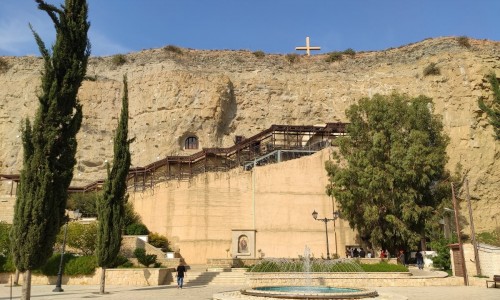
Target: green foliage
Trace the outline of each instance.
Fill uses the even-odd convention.
[[[97,222],[93,222],[88,224],[85,224],[77,222],[69,222],[67,231],[66,244],[68,247],[78,251],[78,253],[85,256],[89,256],[94,254],[96,248],[97,234]],[[57,237],[57,244],[62,245],[64,237],[64,225],[60,231]]]
[[[177,54],[183,54],[183,52],[181,48],[177,46],[173,45],[168,45],[163,48],[163,49],[168,52],[171,52]]]
[[[390,264],[384,261],[381,262],[376,264],[364,264],[362,263],[360,264],[362,268],[365,272],[409,272],[408,268],[403,265],[397,264]]]
[[[265,57],[265,52],[258,50],[260,51],[257,51],[253,52],[253,55],[258,58],[262,58]]]
[[[477,235],[477,239],[479,242],[500,247],[500,227],[499,227],[494,230],[490,232],[481,232]]]
[[[148,228],[143,224],[141,223],[135,223],[128,225],[126,228],[126,234],[129,235],[147,235],[149,232]]]
[[[14,272],[16,269],[14,263],[12,259],[12,255],[3,256],[5,255],[0,255],[0,273],[3,272]]]
[[[294,53],[289,53],[291,54],[286,54],[285,58],[286,60],[287,61],[292,64],[299,61],[300,56],[298,54]]]
[[[133,224],[138,223],[142,223],[141,218],[135,211],[132,203],[130,202],[126,202],[125,206],[124,221],[124,226],[125,228],[130,225]],[[128,195],[127,198],[128,200]]]
[[[167,238],[164,236],[157,233],[149,233],[148,238],[148,243],[157,248],[161,248],[163,252],[171,252],[170,244]]]
[[[44,10],[55,24],[56,38],[50,52],[38,34],[32,30],[44,62],[40,90],[37,94],[39,106],[35,114],[34,121],[25,120],[22,130],[23,156],[23,167],[21,171],[11,237],[14,261],[19,271],[32,270],[42,266],[52,254],[55,240],[64,219],[68,187],[72,180],[77,146],[76,135],[79,131],[82,119],[82,108],[77,98],[77,94],[86,73],[88,58],[90,54],[90,44],[87,37],[89,26],[87,19],[88,6],[86,0],[66,0],[64,5],[58,7],[48,4],[41,0],[36,0],[39,9]]]
[[[356,53],[356,51],[351,48],[349,48],[345,50],[342,53],[345,55],[347,55],[351,57],[354,57]]]
[[[125,265],[132,264],[128,259],[129,258],[123,257],[125,256],[118,254],[114,261],[109,267],[113,268],[122,267]]]
[[[136,248],[134,251],[134,256],[138,259],[139,263],[145,266],[146,267],[148,267],[153,264],[156,264],[157,256],[153,254],[146,254],[146,252],[144,248]]]
[[[124,91],[122,101],[122,108],[118,126],[114,140],[114,159],[113,166],[110,171],[108,164],[108,175],[103,187],[102,196],[98,200],[97,204],[99,221],[98,226],[97,242],[96,253],[98,265],[102,267],[107,267],[113,264],[119,252],[122,238],[122,230],[124,225],[125,205],[127,199],[125,195],[127,188],[126,183],[131,161],[131,157],[129,148],[132,141],[128,139],[128,94],[127,79],[125,75],[123,79]]]
[[[443,270],[448,270],[451,268],[450,249],[448,246],[452,241],[442,238],[431,241],[430,245],[432,250],[436,251],[436,256],[432,258],[433,263],[433,267]]]
[[[0,221],[0,256],[4,256],[6,257],[11,252],[10,245],[10,241],[9,234],[11,230],[12,226],[3,221]]]
[[[447,161],[446,150],[448,138],[442,131],[443,126],[439,118],[431,113],[432,100],[423,96],[415,98],[397,94],[387,96],[377,95],[370,99],[365,98],[345,111],[350,123],[347,127],[348,136],[339,138],[339,151],[343,160],[327,162],[326,167],[331,182],[327,187],[327,193],[336,198],[339,204],[342,218],[346,219],[352,228],[357,230],[361,239],[372,244],[372,248],[396,249],[416,246],[425,232],[426,220],[430,218],[443,199],[434,194],[433,186],[449,177],[444,168]]]
[[[67,264],[65,264],[64,269],[64,274],[69,276],[74,275],[90,275],[94,273],[97,266],[96,257],[94,256],[78,256],[73,259],[69,260]]]
[[[78,209],[82,214],[83,216],[87,216],[96,217],[97,215],[97,210],[96,206],[97,200],[100,196],[100,193],[96,192],[89,192],[85,193],[73,193],[69,194],[67,205],[67,209],[73,211]]]
[[[0,73],[6,72],[9,68],[9,66],[6,60],[2,57],[0,57]]]
[[[431,63],[426,67],[424,68],[423,73],[424,76],[435,75],[440,75],[440,68],[436,66],[436,63]]]
[[[479,106],[482,111],[486,113],[489,118],[489,122],[493,127],[494,133],[495,133],[494,137],[498,142],[500,139],[500,89],[498,80],[495,73],[492,72],[486,76],[486,77],[490,84],[493,94],[493,101],[488,106],[484,100],[486,99],[480,98],[478,101]]]
[[[460,36],[456,38],[457,43],[461,46],[466,48],[470,48],[471,46],[469,39],[467,36]]]
[[[56,254],[52,255],[43,266],[39,268],[36,272],[39,272],[44,275],[51,276],[56,276],[58,272],[60,263],[61,256],[60,252]],[[70,253],[65,253],[63,259],[63,264],[66,265],[71,260],[75,259],[76,257],[74,254]]]
[[[327,62],[332,62],[339,61],[343,59],[342,53],[337,51],[335,51],[333,52],[327,53],[328,56],[327,57],[325,60]]]
[[[111,61],[114,66],[120,66],[126,63],[127,61],[126,56],[122,54],[117,54],[112,56]]]

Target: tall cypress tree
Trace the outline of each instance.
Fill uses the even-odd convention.
[[[104,185],[102,196],[99,199],[97,205],[99,225],[98,226],[98,235],[96,252],[98,264],[102,268],[100,288],[100,293],[103,294],[105,289],[105,271],[115,260],[119,252],[121,244],[121,236],[124,220],[126,185],[131,159],[129,148],[130,143],[134,140],[128,140],[128,89],[126,76],[125,75],[123,80],[124,88],[124,92],[122,100],[122,107],[120,119],[114,140],[114,160],[112,168],[110,172],[108,166],[108,177]]]
[[[67,0],[60,8],[47,4],[41,0],[35,0],[39,9],[45,11],[53,21],[56,31],[56,40],[50,52],[45,46],[39,35],[33,31],[34,36],[44,61],[41,90],[38,96],[39,104],[33,123],[27,119],[22,129],[24,155],[19,188],[15,209],[14,222],[11,236],[15,266],[21,271],[27,271],[25,275],[26,279],[23,289],[23,299],[30,299],[30,271],[43,265],[52,254],[56,236],[64,219],[68,187],[72,179],[77,146],[76,135],[80,128],[82,117],[82,109],[77,98],[77,94],[86,73],[87,64],[90,53],[90,45],[87,34],[90,25],[87,21],[88,6],[85,0]]]
[[[493,99],[491,105],[486,105],[483,98],[480,98],[478,102],[480,109],[488,115],[490,123],[493,127],[495,134],[494,136],[496,140],[500,140],[500,88],[499,83],[494,72],[492,72],[486,76],[486,77],[490,84],[493,92]]]

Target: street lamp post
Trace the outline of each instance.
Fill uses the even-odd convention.
[[[63,242],[61,250],[61,255],[58,273],[57,276],[56,286],[53,290],[53,292],[64,292],[64,291],[61,286],[62,286],[63,265],[64,261],[65,247],[67,236],[67,230],[69,218],[67,218],[66,221],[64,228],[64,233]],[[73,212],[74,219],[78,219],[82,215],[81,214],[78,209]]]
[[[318,221],[324,222],[325,224],[326,239],[327,253],[327,259],[330,260],[329,246],[328,235],[328,230],[327,223],[330,221],[335,221],[338,217],[338,212],[334,212],[334,214],[333,218],[329,219],[325,217],[326,218],[322,218],[318,219],[318,213],[314,210],[312,214],[313,218]]]

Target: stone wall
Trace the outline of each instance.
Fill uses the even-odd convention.
[[[13,220],[14,214],[14,207],[16,199],[15,196],[4,195],[0,195],[0,222],[5,222],[11,224]]]
[[[133,286],[152,286],[165,285],[173,282],[173,275],[174,269],[158,268],[146,268],[142,269],[106,269],[106,285]],[[84,276],[63,276],[62,285],[100,285],[101,268],[97,268],[95,274]],[[57,280],[57,276],[47,276],[35,274],[32,274],[32,285],[55,285]],[[0,283],[9,283],[12,274],[6,273],[0,273]],[[20,277],[19,284],[22,284],[23,280],[22,274]]]
[[[150,230],[165,235],[188,264],[205,264],[208,258],[224,258],[233,254],[225,251],[231,248],[231,235],[233,229],[256,229],[256,237],[254,253],[268,257],[296,257],[303,255],[306,244],[315,257],[326,257],[325,225],[314,220],[311,214],[313,210],[319,211],[320,217],[331,216],[332,210],[332,199],[326,195],[325,190],[328,180],[324,165],[330,154],[330,149],[326,149],[313,155],[281,163],[257,167],[252,172],[236,169],[226,173],[207,173],[198,176],[189,181],[173,181],[160,184],[150,191],[132,194],[129,199]],[[328,223],[330,252],[332,255],[338,249],[339,254],[343,257],[346,245],[356,244],[354,231],[350,229],[347,223],[341,219],[336,221],[335,234],[332,222]]]

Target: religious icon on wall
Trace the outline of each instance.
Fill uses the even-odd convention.
[[[238,246],[238,253],[248,253],[248,239],[246,235],[243,235],[239,237]]]

